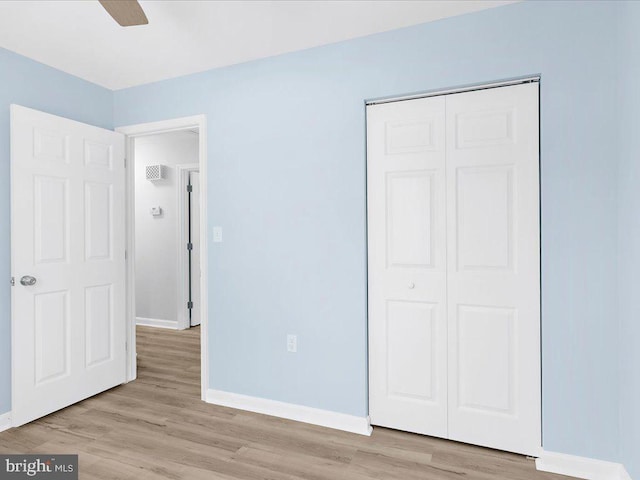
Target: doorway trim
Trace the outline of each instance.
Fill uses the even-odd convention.
[[[185,193],[186,193],[189,182],[189,174],[192,172],[200,172],[199,164],[181,164],[176,166],[177,194],[176,204],[177,206],[178,230],[177,234],[178,262],[177,267],[178,275],[176,288],[178,301],[177,316],[177,327],[179,331],[190,327],[190,321],[187,304],[189,297],[189,252],[186,247],[189,239],[189,220],[186,213],[188,207]]]
[[[203,179],[200,191],[201,219],[200,237],[201,251],[201,316],[201,400],[205,400],[208,387],[208,290],[207,200],[208,196],[207,185],[207,139],[206,114],[192,116],[119,127],[114,130],[125,135],[125,157],[126,167],[125,171],[126,234],[127,263],[126,268],[126,311],[127,333],[127,362],[126,381],[129,382],[136,379],[137,373],[136,347],[135,282],[135,212],[134,195],[135,179],[134,175],[135,155],[134,143],[136,138],[151,135],[177,131],[198,129],[199,135],[199,169]]]

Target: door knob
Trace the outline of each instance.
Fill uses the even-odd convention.
[[[31,286],[36,284],[36,278],[32,276],[23,276],[22,278],[21,276],[20,283],[24,286]]]
[[[415,287],[415,283],[413,282],[409,282],[408,287],[410,289],[414,289]]]

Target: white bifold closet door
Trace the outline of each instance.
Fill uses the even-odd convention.
[[[447,185],[448,253],[447,284],[449,383],[449,438],[475,444],[537,456],[541,444],[540,329],[539,157],[538,85],[534,83],[451,95],[446,98],[447,116]]]
[[[370,415],[373,424],[406,430],[526,454],[538,455],[541,443],[540,408],[540,337],[539,158],[538,83],[532,83],[373,106],[368,107],[369,318],[370,345]]]
[[[368,108],[367,125],[368,129],[369,322],[370,415],[375,424],[413,432],[445,437],[447,433],[447,396],[446,221],[445,158],[445,97],[433,97],[424,99],[386,104]]]

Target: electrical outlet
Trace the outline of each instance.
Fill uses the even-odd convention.
[[[292,334],[288,334],[290,335],[287,335],[287,351],[292,353],[296,353],[297,351],[297,335]]]

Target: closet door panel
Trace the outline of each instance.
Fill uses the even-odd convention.
[[[446,336],[446,285],[445,102],[443,97],[430,98],[367,107],[368,169],[369,339],[370,415],[373,424],[414,432],[447,437]]]
[[[540,407],[540,296],[538,96],[538,85],[534,83],[449,95],[446,100],[447,261],[448,357],[448,426],[450,439],[536,456],[541,446]]]

